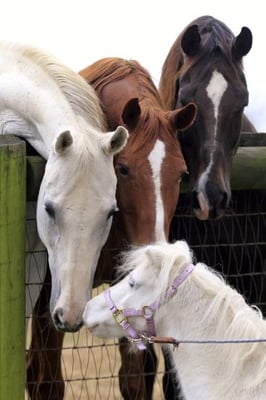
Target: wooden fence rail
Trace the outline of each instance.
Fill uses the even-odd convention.
[[[6,136],[4,137],[0,135],[0,400],[21,400],[24,396],[25,368],[25,306],[24,302],[25,294],[25,219],[26,197],[26,156],[25,143],[13,136]]]

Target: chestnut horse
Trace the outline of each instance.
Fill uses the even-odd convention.
[[[228,206],[231,197],[230,178],[232,158],[236,151],[238,145],[244,108],[248,103],[248,92],[241,59],[250,51],[252,44],[252,33],[247,27],[243,27],[239,35],[235,37],[229,28],[222,22],[210,16],[203,16],[192,21],[177,38],[170,50],[163,66],[159,87],[160,94],[167,107],[171,110],[184,105],[191,101],[196,103],[198,111],[196,120],[185,136],[181,133],[179,137],[182,149],[189,171],[189,188],[192,194],[192,206],[196,216],[200,219],[216,218],[222,215]]]
[[[137,61],[129,61],[119,58],[104,58],[79,72],[95,89],[103,105],[109,127],[117,127],[120,123],[128,129],[129,139],[124,151],[113,161],[118,183],[116,192],[118,211],[114,216],[110,235],[97,267],[94,281],[95,287],[101,283],[112,281],[115,275],[115,255],[129,245],[147,244],[156,241],[167,241],[169,234],[170,224],[179,198],[180,182],[187,169],[176,135],[176,130],[185,130],[195,121],[196,107],[192,103],[174,111],[165,111],[158,92],[148,72]],[[60,358],[63,335],[52,327],[49,331],[45,330],[45,341],[42,332],[49,324],[46,318],[37,319],[40,314],[44,316],[49,293],[42,291],[38,305],[35,309],[33,331],[34,336],[29,354],[28,372],[36,364],[42,365],[42,375],[52,381],[51,366],[53,362],[56,366],[56,382],[39,383],[31,386],[34,399],[63,399],[64,388],[60,368]],[[151,399],[153,386],[156,359],[153,349],[149,352],[129,355],[127,340],[121,340],[120,347],[122,365],[120,371],[120,389],[125,399]],[[58,347],[53,351],[44,352],[45,347]],[[149,377],[144,381],[143,368]],[[110,253],[109,249],[115,249],[110,260]],[[47,397],[52,392],[57,394],[53,397]]]

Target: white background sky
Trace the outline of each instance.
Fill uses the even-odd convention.
[[[264,2],[260,0],[247,1],[241,0],[181,0],[41,0],[4,0],[1,5],[0,39],[16,41],[32,44],[45,50],[51,52],[76,72],[102,57],[115,56],[138,60],[151,74],[157,86],[159,80],[162,66],[168,52],[175,39],[187,24],[197,17],[208,14],[222,20],[237,35],[240,31],[242,26],[248,26],[253,32],[253,46],[250,52],[244,59],[244,63],[250,96],[249,106],[245,111],[260,132],[266,132],[266,31],[264,19],[265,13],[262,7]]]

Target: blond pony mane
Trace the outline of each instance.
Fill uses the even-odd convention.
[[[193,301],[193,287],[200,288],[208,299],[209,306],[204,306],[205,314],[201,320],[201,324],[207,323],[208,320],[215,319],[215,331],[213,332],[214,338],[223,340],[238,339],[266,339],[266,323],[260,310],[249,306],[242,295],[235,289],[230,286],[219,273],[202,263],[198,263],[195,269],[189,278],[191,283],[185,281],[182,287],[182,296],[184,297],[186,292],[189,292],[189,301]],[[237,345],[233,343],[227,344],[223,347],[223,351],[227,354],[230,361],[227,366],[227,371],[228,380],[234,380],[237,375],[244,374],[250,360],[257,359],[257,370],[252,374],[252,378],[244,384],[246,388],[250,388],[259,384],[265,380],[266,372],[266,342],[253,342],[255,343]],[[165,256],[162,260],[162,266],[158,278],[158,291],[157,296],[164,293],[167,288],[172,284],[173,280],[180,272],[184,268],[184,264],[188,264],[192,259],[192,254],[189,254],[189,249],[184,247],[184,242],[177,242],[179,249],[166,247]],[[196,302],[201,300],[195,298]]]

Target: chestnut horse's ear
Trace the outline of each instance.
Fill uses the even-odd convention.
[[[235,38],[232,45],[232,56],[236,59],[240,59],[247,54],[250,50],[252,46],[252,34],[248,27],[242,27],[240,34],[236,37]]]
[[[197,53],[200,47],[201,39],[201,37],[198,29],[198,25],[191,25],[184,33],[182,38],[181,41],[181,47],[183,51],[187,56],[192,57]]]
[[[135,129],[136,126],[139,120],[140,115],[141,113],[141,109],[139,103],[139,99],[137,98],[131,98],[126,104],[122,113],[122,119],[127,128],[132,129],[130,130]]]
[[[195,103],[189,103],[183,107],[169,112],[170,114],[170,119],[171,119],[173,123],[175,128],[180,131],[188,129],[195,121],[197,112],[197,108]]]

